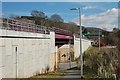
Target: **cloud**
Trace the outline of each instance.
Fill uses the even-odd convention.
[[[83,3],[80,5],[82,5],[86,6],[81,9],[85,10],[92,9],[97,9],[101,10],[106,11],[106,8],[100,7],[102,6],[97,6],[93,4],[89,3]]]
[[[97,9],[105,11],[106,9],[99,6],[95,6],[89,5],[90,6],[86,6],[81,9],[85,10],[92,9]]]
[[[96,6],[86,6],[81,9],[86,10],[96,8]]]
[[[93,15],[86,16],[84,15],[85,14],[81,15],[82,22],[81,20],[82,24],[83,25],[87,27],[95,27],[99,28],[106,29],[109,31],[111,31],[114,27],[118,27],[118,9],[117,8],[114,8],[110,9],[102,13],[97,14]],[[78,24],[78,18],[74,19],[73,22],[76,22],[74,23]]]

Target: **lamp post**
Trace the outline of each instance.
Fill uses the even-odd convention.
[[[80,61],[81,65],[80,68],[81,78],[83,78],[83,59],[82,46],[82,32],[81,19],[81,9],[79,8],[73,8],[69,10],[78,10],[79,14],[79,20],[80,32]]]

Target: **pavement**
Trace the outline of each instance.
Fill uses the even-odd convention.
[[[60,71],[63,70],[65,71],[65,75],[60,79],[62,80],[82,80],[79,78],[81,78],[80,74],[80,70],[78,70],[76,66],[77,66],[77,63],[75,62],[71,62],[71,70],[70,68],[70,64],[68,63],[59,63],[59,69]]]
[[[69,62],[67,63],[59,63],[59,67],[58,65],[59,69],[59,71],[63,70],[61,71],[65,70],[70,69],[70,63]],[[78,66],[77,65],[77,63],[75,62],[71,62],[71,68]]]
[[[81,80],[80,77],[80,70],[68,70],[64,72],[67,74],[60,80]]]

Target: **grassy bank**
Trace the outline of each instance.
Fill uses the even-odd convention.
[[[114,74],[116,74],[116,69],[118,65],[118,54],[117,49],[113,48],[101,48],[100,50],[96,47],[90,47],[84,54],[84,73],[86,78],[111,78],[115,77]]]

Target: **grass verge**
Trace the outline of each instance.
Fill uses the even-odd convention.
[[[58,71],[56,72],[49,72],[46,74],[42,74],[35,76],[31,77],[34,78],[44,78],[45,80],[49,79],[47,80],[51,79],[49,78],[53,79],[57,78],[58,79],[62,78],[65,74],[65,72],[63,71]]]

